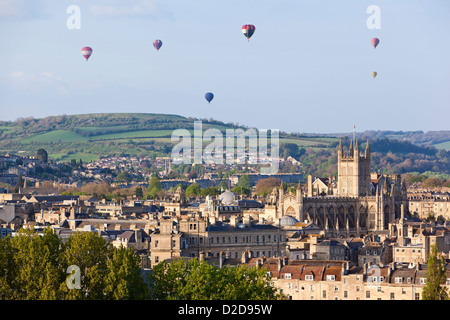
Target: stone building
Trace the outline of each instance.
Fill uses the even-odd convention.
[[[268,224],[260,224],[252,223],[251,218],[247,217],[241,221],[238,217],[232,216],[229,223],[217,222],[213,224],[205,220],[193,219],[179,221],[179,230],[185,244],[182,251],[182,256],[191,257],[199,257],[202,253],[207,257],[218,257],[222,252],[227,258],[240,259],[245,252],[250,252],[250,256],[278,256],[285,255],[286,251],[286,236],[285,231],[275,226]]]
[[[346,153],[340,143],[338,151],[338,175],[337,188],[330,188],[330,190],[337,190],[337,194],[328,194],[314,192],[312,177],[308,175],[308,182],[305,191],[299,183],[295,191],[291,190],[285,192],[282,187],[275,188],[269,196],[266,207],[265,220],[274,221],[285,215],[289,215],[302,222],[307,221],[314,223],[324,230],[327,237],[345,237],[352,236],[357,237],[370,233],[388,229],[388,223],[400,217],[401,205],[407,206],[406,186],[402,184],[400,175],[370,175],[370,149],[368,141],[364,153],[360,152],[357,141],[355,147],[351,145]]]
[[[266,270],[270,276],[273,286],[289,299],[294,300],[421,300],[423,288],[426,282],[426,265],[417,265],[413,267],[401,267],[393,263],[386,266],[367,264],[362,268],[354,267],[350,269],[347,261],[314,260],[289,260],[285,258],[267,258],[261,257],[249,259],[243,263],[250,267],[257,266]],[[445,284],[446,288],[450,290],[450,270],[447,264],[446,269],[447,280]]]

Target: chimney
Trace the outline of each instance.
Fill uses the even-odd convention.
[[[220,251],[219,256],[219,269],[222,269],[224,260],[224,255],[222,251]]]
[[[230,225],[234,227],[236,226],[238,221],[238,217],[234,215],[230,217]]]
[[[143,243],[142,242],[142,230],[140,229],[135,229],[135,240],[137,244]]]
[[[247,250],[242,252],[241,261],[242,264],[246,264],[248,261],[248,252]]]

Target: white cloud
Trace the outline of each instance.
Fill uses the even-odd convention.
[[[156,16],[159,12],[160,8],[156,1],[152,0],[141,0],[137,1],[134,1],[134,4],[128,5],[117,5],[117,1],[107,1],[112,4],[102,5],[93,5],[89,7],[89,12],[95,16],[112,17],[123,17]],[[129,4],[132,1],[128,1]]]
[[[60,77],[50,72],[46,71],[40,73],[36,73],[20,71],[14,71],[9,74],[9,83],[16,87],[24,90],[39,91],[46,89],[56,89],[58,93],[63,94],[69,93],[68,86],[66,82]]]

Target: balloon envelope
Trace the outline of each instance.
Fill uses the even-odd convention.
[[[157,51],[158,50],[159,50],[162,45],[162,41],[158,39],[156,40],[154,40],[153,45]]]
[[[378,38],[375,38],[371,39],[371,42],[374,47],[375,48],[376,48],[380,41]]]
[[[255,30],[255,26],[250,24],[249,24],[242,26],[242,28],[241,29],[245,37],[249,40],[250,38],[253,34]]]
[[[209,103],[211,102],[214,97],[214,94],[210,92],[208,92],[205,94],[205,98],[208,102]]]
[[[88,60],[91,55],[93,51],[91,47],[85,47],[83,48],[82,49],[82,55],[85,57],[86,61]]]
[[[374,79],[377,75],[377,72],[372,72],[371,74]]]

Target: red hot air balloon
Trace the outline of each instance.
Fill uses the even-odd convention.
[[[91,50],[93,49],[89,47],[86,47],[82,48],[82,54],[85,58],[87,62],[88,60],[91,55],[93,50]]]
[[[374,48],[376,48],[380,41],[378,38],[374,38],[370,40],[372,41],[371,42]]]
[[[248,42],[250,38],[253,34],[255,30],[255,26],[250,24],[249,24],[242,26],[242,28],[241,29],[244,35],[247,38]]]
[[[162,41],[158,39],[153,41],[153,45],[157,51],[158,50],[159,50],[162,45]]]

